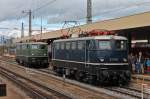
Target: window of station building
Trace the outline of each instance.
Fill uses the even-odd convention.
[[[80,50],[84,48],[84,41],[78,41],[78,49]]]
[[[69,50],[70,48],[70,42],[67,42],[66,45],[66,49]]]
[[[76,49],[76,42],[72,42],[72,50]]]
[[[64,50],[64,42],[62,42],[61,45],[61,49]]]

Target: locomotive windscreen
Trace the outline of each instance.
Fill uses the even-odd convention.
[[[111,48],[111,42],[109,41],[99,41],[98,44],[99,49],[102,50],[110,50]]]
[[[46,47],[46,45],[42,44],[41,45],[37,44],[32,44],[31,47],[31,49],[45,49]]]

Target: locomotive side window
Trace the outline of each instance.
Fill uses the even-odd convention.
[[[76,48],[76,42],[72,42],[72,50],[75,50]]]
[[[66,49],[69,50],[70,48],[70,42],[67,42],[66,45]]]
[[[20,45],[20,49],[22,49],[22,45]]]
[[[61,48],[63,51],[64,47],[64,42],[62,42],[61,44]]]
[[[127,45],[125,44],[128,42],[121,40],[116,40],[115,43],[116,49],[119,50],[126,50],[127,49]]]
[[[81,50],[84,48],[84,41],[78,41],[78,49]]]
[[[100,50],[110,50],[111,48],[111,42],[109,41],[99,41],[98,44]]]
[[[59,48],[59,43],[55,43],[57,44],[55,46],[58,51]]]

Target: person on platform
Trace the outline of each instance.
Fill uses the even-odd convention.
[[[136,67],[136,71],[139,75],[139,73],[144,73],[143,63],[143,59],[142,52],[139,52],[139,54],[136,60],[136,65],[135,63]]]
[[[143,66],[144,68],[144,74],[148,73],[147,72],[147,62],[148,58],[146,57],[144,60]]]
[[[132,73],[135,73],[135,63],[136,59],[134,55],[132,54],[134,53],[131,53],[128,58],[129,66],[131,67]]]
[[[146,62],[147,68],[147,74],[150,74],[150,59],[148,58]]]

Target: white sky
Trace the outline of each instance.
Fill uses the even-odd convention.
[[[30,8],[33,12],[33,17],[34,15],[33,22],[33,29],[40,29],[40,23],[41,23],[40,19],[42,16],[43,20],[43,25],[46,29],[51,30],[59,29],[63,24],[62,24],[63,21],[76,20],[83,23],[85,21],[86,15],[86,1],[88,0],[0,0],[0,13],[1,11],[0,18],[0,28],[9,28],[7,29],[0,29],[0,34],[11,35],[15,35],[20,36],[20,30],[14,30],[14,28],[21,28],[21,22],[23,21],[25,24],[25,30],[29,29],[28,28],[28,17],[23,17],[23,16],[27,15],[22,13],[23,10],[28,11]],[[96,21],[114,18],[143,12],[150,11],[150,0],[92,0],[92,10],[93,20]],[[62,23],[61,24],[58,25],[58,23]]]

